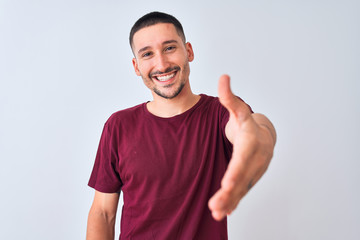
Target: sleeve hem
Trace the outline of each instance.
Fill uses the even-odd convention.
[[[98,184],[93,184],[89,182],[88,185],[90,187],[100,192],[105,193],[119,193],[121,191],[121,187],[108,187],[102,186]]]

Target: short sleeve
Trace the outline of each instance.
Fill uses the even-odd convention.
[[[89,180],[88,185],[98,191],[106,193],[111,193],[120,192],[122,186],[122,182],[119,175],[119,166],[118,147],[119,141],[118,136],[119,136],[117,127],[112,125],[108,122],[105,123],[101,137],[95,160],[94,166]]]
[[[225,150],[226,157],[229,161],[230,159],[232,154],[233,146],[229,140],[227,138],[225,133],[225,129],[226,125],[229,120],[229,113],[227,109],[221,105],[220,101],[219,103],[220,107],[220,125],[222,136],[224,146]]]

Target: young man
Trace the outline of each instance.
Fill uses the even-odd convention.
[[[145,84],[152,92],[153,100],[113,114],[105,124],[89,185],[95,189],[95,195],[88,219],[87,239],[114,239],[114,225],[120,191],[124,194],[124,205],[122,211],[120,239],[227,239],[227,230],[226,215],[231,213],[236,207],[240,200],[259,179],[267,168],[272,157],[276,136],[275,130],[270,122],[265,116],[252,112],[249,106],[231,92],[229,76],[225,75],[220,78],[218,87],[219,99],[202,94],[196,95],[192,93],[189,81],[189,62],[193,61],[194,55],[191,44],[187,42],[180,22],[172,16],[154,11],[142,17],[134,25],[130,34],[130,44],[134,54],[133,63],[136,74],[142,77]]]

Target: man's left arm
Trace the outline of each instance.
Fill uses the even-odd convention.
[[[218,88],[220,103],[230,112],[229,120],[226,126],[225,131],[226,136],[233,145],[233,154],[221,183],[221,187],[209,201],[209,207],[215,220],[219,221],[232,212],[237,206],[239,202],[251,188],[262,176],[265,172],[271,160],[276,140],[276,132],[274,127],[267,117],[258,113],[251,113],[248,106],[231,92],[230,85],[230,77],[224,74],[220,79]]]

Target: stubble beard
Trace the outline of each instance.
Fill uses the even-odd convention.
[[[170,93],[166,93],[162,91],[155,86],[152,89],[153,92],[159,96],[166,99],[172,99],[176,97],[180,94],[184,87],[186,83],[186,79],[184,79],[184,75],[182,79],[180,79],[180,84],[174,91]],[[174,70],[175,69],[177,70],[177,74],[180,74],[185,72],[189,72],[189,67],[188,62],[186,65],[185,63],[182,69],[178,66],[167,69],[164,73],[170,72]],[[172,88],[175,83],[173,83],[163,87],[167,88]],[[145,81],[152,81],[152,75],[156,74],[154,73],[148,75],[150,80],[146,80],[145,78]]]
[[[158,94],[157,95],[166,99],[172,99],[179,95],[182,90],[184,87],[185,86],[185,82],[183,80],[178,87],[173,93],[167,95],[155,87],[153,89],[154,93]],[[169,88],[173,85],[169,85],[167,86],[165,87],[168,88]]]

